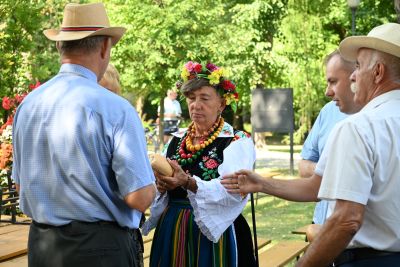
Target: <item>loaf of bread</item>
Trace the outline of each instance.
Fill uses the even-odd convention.
[[[165,176],[173,176],[173,169],[165,157],[159,154],[151,154],[150,157],[151,167],[152,165],[153,170]]]

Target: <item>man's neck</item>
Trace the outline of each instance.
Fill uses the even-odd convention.
[[[94,72],[98,80],[100,75],[99,63],[94,57],[88,56],[65,56],[61,58],[61,64],[73,64],[80,65]]]

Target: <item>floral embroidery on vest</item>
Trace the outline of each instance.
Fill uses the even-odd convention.
[[[202,157],[202,161],[200,161],[199,166],[202,170],[203,172],[202,176],[203,180],[208,181],[212,179],[214,179],[218,177],[218,167],[222,162],[222,160],[218,158],[218,156],[216,152],[216,147],[215,147],[209,151],[207,155]]]

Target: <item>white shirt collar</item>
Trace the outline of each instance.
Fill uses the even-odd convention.
[[[384,103],[394,99],[400,99],[400,89],[396,89],[391,91],[390,91],[378,96],[374,98],[364,106],[360,112],[364,112],[375,109],[377,107]]]

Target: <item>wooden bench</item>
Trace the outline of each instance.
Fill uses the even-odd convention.
[[[309,226],[310,225],[305,225],[303,226],[298,228],[290,232],[293,234],[304,235],[306,235],[307,229]]]
[[[21,256],[14,258],[8,260],[3,262],[0,262],[0,267],[27,267],[28,265],[28,260],[27,255],[22,255],[24,256]]]
[[[17,256],[27,254],[27,246],[29,229],[29,225],[8,225],[6,226],[0,227],[0,262],[5,261]]]
[[[309,243],[302,241],[282,241],[265,250],[259,254],[259,267],[277,267],[284,266],[294,260],[298,259],[302,253],[304,253],[307,248]]]

